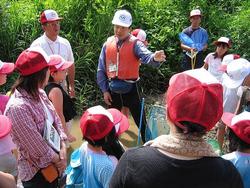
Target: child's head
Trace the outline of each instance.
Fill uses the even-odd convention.
[[[244,151],[244,149],[250,149],[250,112],[244,111],[243,112],[237,115],[230,113],[227,112],[223,114],[222,119],[223,122],[227,125],[229,129],[229,133],[230,149],[231,151],[235,150]]]
[[[14,70],[14,63],[10,63],[2,62],[0,59],[0,85],[2,85],[6,83],[7,79],[7,74],[9,74],[13,72]]]
[[[145,44],[146,47],[148,44],[147,39],[146,41],[147,36],[145,31],[141,29],[134,29],[131,33],[132,35],[136,37],[142,42]]]
[[[215,77],[212,76],[209,72],[204,69],[195,69],[176,74],[172,76],[169,82],[169,87],[167,91],[166,98],[167,103],[166,105],[167,115],[167,119],[173,123],[176,126],[183,130],[184,133],[204,133],[204,131],[208,131],[214,127],[221,117],[223,110],[223,90],[222,86]]]
[[[72,66],[73,62],[66,61],[64,58],[59,55],[51,55],[50,58],[49,62],[56,65],[50,67],[50,77],[49,81],[61,82],[61,81],[65,80],[66,76],[67,69],[71,66]]]
[[[102,146],[110,140],[113,139],[128,129],[129,125],[128,119],[119,111],[115,109],[110,109],[106,110],[101,106],[95,106],[86,110],[83,114],[80,120],[80,127],[82,132],[83,138],[84,139],[88,141],[88,143],[94,146]]]
[[[224,57],[231,46],[232,46],[231,41],[229,38],[225,37],[220,37],[219,39],[213,42],[213,43],[216,47],[216,51],[215,53],[217,57],[222,58]]]

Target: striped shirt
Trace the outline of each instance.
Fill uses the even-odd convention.
[[[53,157],[56,155],[55,151],[51,148],[43,138],[43,133],[45,124],[45,120],[47,116],[43,105],[40,101],[36,101],[24,90],[15,90],[7,105],[5,113],[12,121],[12,129],[11,134],[14,142],[17,146],[18,152],[19,153],[18,160],[18,166],[19,176],[22,181],[26,181],[31,180],[34,176],[40,169],[45,167],[49,165],[52,161]],[[40,89],[40,97],[48,108],[54,117],[54,125],[58,132],[62,140],[68,139],[62,129],[62,125],[60,119],[55,110],[52,104],[47,97],[44,91]]]

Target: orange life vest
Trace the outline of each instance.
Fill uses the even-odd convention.
[[[139,76],[139,69],[140,63],[139,59],[135,56],[134,51],[134,46],[136,42],[137,38],[136,38],[132,36],[128,37],[128,39],[124,41],[122,45],[119,50],[118,50],[115,37],[114,36],[107,38],[106,47],[106,71],[108,78],[117,78],[123,80],[136,80]]]

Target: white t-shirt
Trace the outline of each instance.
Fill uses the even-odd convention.
[[[68,40],[62,37],[58,36],[56,40],[54,41],[51,40],[44,34],[35,40],[31,45],[31,47],[39,46],[43,48],[43,49],[47,54],[48,55],[57,54],[62,56],[65,60],[74,62],[74,59],[72,49],[70,44]]]
[[[240,98],[237,94],[238,92],[239,87],[235,88],[227,88],[224,84],[223,86],[223,106],[224,112],[227,112],[234,113],[237,107],[238,102]]]
[[[204,61],[208,66],[208,72],[210,72],[221,84],[222,80],[222,77],[223,71],[220,71],[219,69],[221,65],[222,61],[222,59],[220,58],[216,58],[214,57],[214,53],[209,53],[206,57]]]

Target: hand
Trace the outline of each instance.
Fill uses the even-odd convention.
[[[156,51],[154,54],[154,61],[161,62],[166,61],[166,56],[163,50],[159,50],[161,51]]]
[[[193,53],[191,52],[196,52],[198,50],[195,48],[190,48],[190,52]]]
[[[67,137],[69,142],[71,143],[75,141],[76,141],[76,137],[70,134],[68,134]]]
[[[112,99],[110,93],[108,91],[103,93],[104,97],[104,100],[107,105],[111,105]]]
[[[75,91],[74,87],[70,86],[69,87],[69,94],[71,98],[74,98],[75,96]]]

